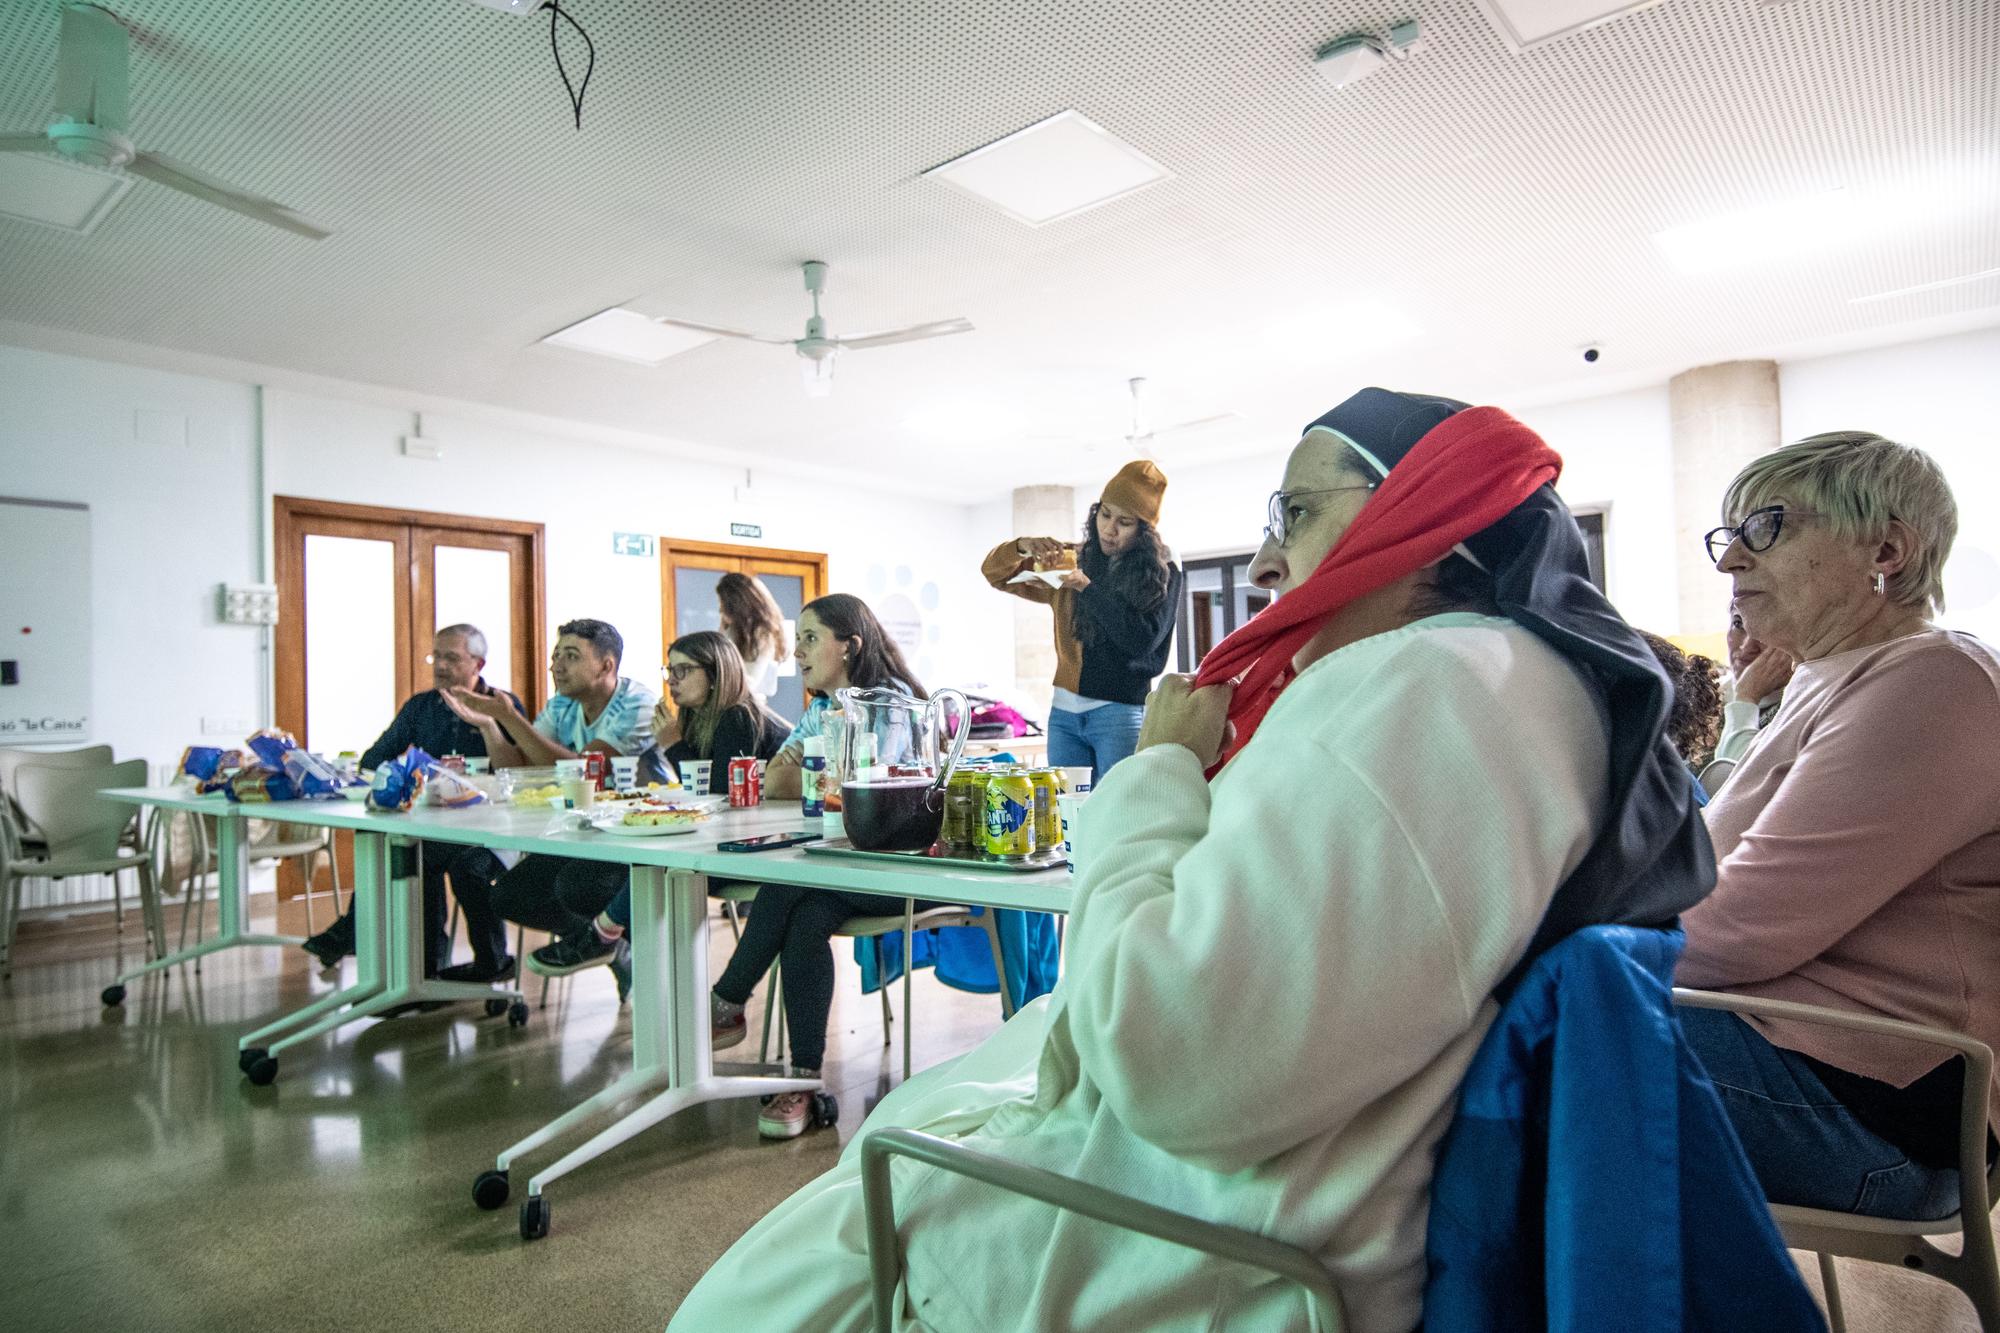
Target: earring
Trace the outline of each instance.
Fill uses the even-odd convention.
[[[1886,594],[1886,579],[1884,574],[1878,571],[1872,577],[1873,590],[1878,596]]]

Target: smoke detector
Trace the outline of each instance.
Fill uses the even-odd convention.
[[[1367,33],[1349,34],[1326,44],[1314,56],[1314,67],[1317,73],[1335,88],[1345,88],[1378,71],[1391,60],[1402,60],[1424,48],[1417,21],[1412,19],[1393,24],[1386,40]]]

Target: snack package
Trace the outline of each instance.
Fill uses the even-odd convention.
[[[337,770],[326,761],[300,748],[292,747],[282,753],[280,767],[302,799],[334,799],[338,797],[343,783]]]
[[[290,778],[282,770],[254,765],[240,769],[228,779],[224,789],[230,801],[240,803],[262,803],[297,799],[298,793]]]
[[[264,767],[275,770],[282,770],[285,753],[298,748],[295,739],[287,733],[274,729],[267,729],[258,732],[247,738],[246,744],[258,763]]]
[[[368,808],[393,812],[405,812],[415,805],[422,793],[428,777],[427,770],[436,764],[431,756],[416,746],[411,746],[402,755],[376,768],[367,801]]]
[[[467,780],[464,775],[438,764],[432,763],[424,771],[424,793],[427,803],[448,808],[461,808],[485,802],[487,798],[484,792]]]

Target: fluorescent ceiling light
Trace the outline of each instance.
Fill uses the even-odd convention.
[[[119,173],[64,160],[51,154],[33,153],[0,153],[0,215],[87,236],[131,186],[131,179]]]
[[[1832,189],[1814,195],[1784,200],[1659,231],[1652,237],[1671,263],[1685,273],[1694,274],[1781,262],[1837,248],[1866,236],[1905,210],[1876,200],[1853,199],[1845,189]]]
[[[1601,23],[1656,4],[1660,0],[1478,0],[1493,25],[1513,49],[1519,52],[1569,36]]]
[[[714,340],[713,336],[667,325],[629,309],[616,306],[542,338],[542,343],[646,365],[658,365],[668,358]]]
[[[2000,266],[1973,273],[1849,299],[1851,304],[1862,304],[1931,291],[2000,277]]]
[[[1035,227],[1066,218],[1133,193],[1172,175],[1166,168],[1075,111],[1066,111],[922,173],[988,201],[1019,221]]]
[[[901,422],[906,430],[922,438],[982,442],[1018,436],[1025,426],[1019,414],[1006,407],[990,403],[968,402],[938,402],[917,406],[904,415]]]
[[[1304,364],[1342,361],[1407,344],[1422,336],[1422,329],[1413,319],[1376,298],[1360,298],[1292,316],[1263,330],[1260,348],[1250,348],[1254,353]]]

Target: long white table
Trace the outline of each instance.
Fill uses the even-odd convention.
[[[247,808],[253,818],[355,831],[357,947],[362,981],[240,1039],[239,1063],[254,1081],[271,1081],[279,1051],[411,999],[488,995],[490,1004],[521,1003],[519,994],[465,983],[428,982],[421,977],[420,883],[388,880],[391,841],[439,841],[624,864],[632,867],[632,1042],[635,1068],[599,1093],[507,1148],[475,1182],[474,1198],[482,1208],[498,1208],[507,1201],[511,1163],[635,1096],[653,1095],[531,1178],[521,1212],[521,1233],[528,1240],[547,1233],[549,1213],[546,1185],[684,1109],[718,1100],[821,1088],[817,1080],[715,1074],[710,1043],[707,888],[709,875],[1022,910],[1067,912],[1073,894],[1071,877],[1063,870],[1011,875],[935,863],[894,864],[809,854],[797,848],[750,854],[721,852],[720,841],[811,827],[790,802],[722,812],[688,834],[638,839],[571,830],[552,831],[554,811],[488,803],[460,810],[420,807],[402,815],[370,811],[358,803],[294,801]],[[166,804],[164,789],[122,789],[105,795],[139,803]],[[293,1026],[299,1029],[274,1042],[270,1037]]]
[[[117,789],[102,793],[107,797],[214,820],[217,832],[218,923],[216,936],[121,974],[100,996],[107,1007],[123,1003],[129,983],[145,975],[190,962],[210,954],[245,946],[282,946],[303,944],[302,937],[273,934],[247,934],[247,845],[245,839],[245,808],[218,794],[198,795],[183,788]]]

